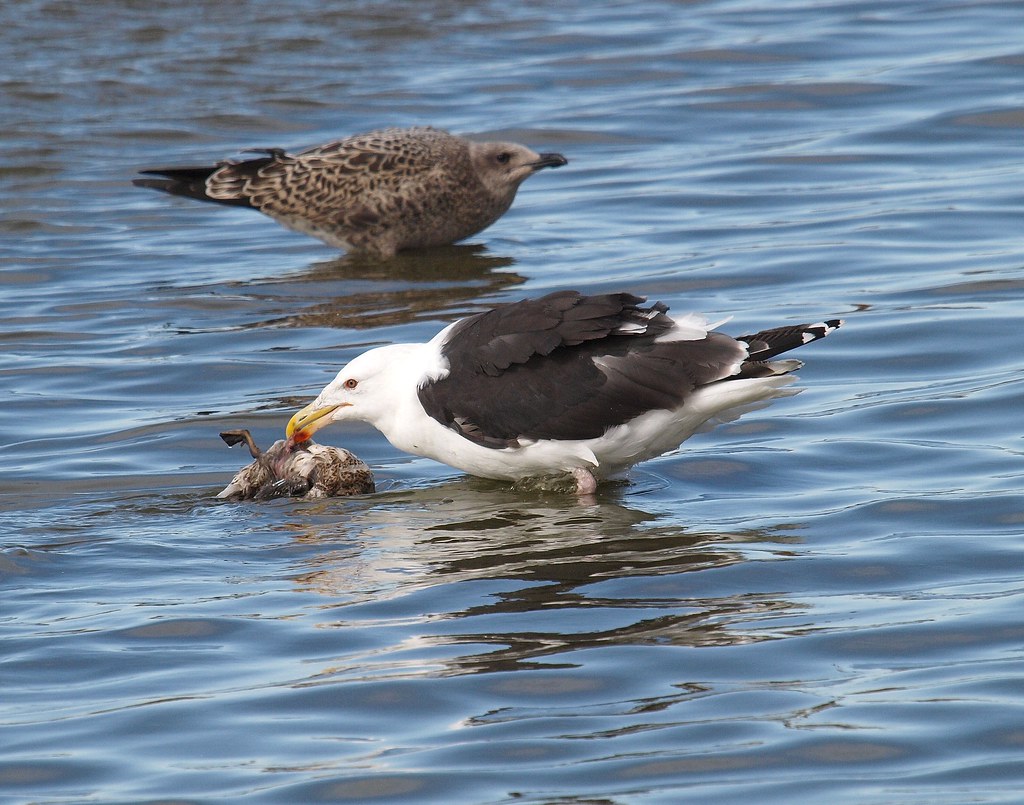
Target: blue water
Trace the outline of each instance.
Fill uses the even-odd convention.
[[[1013,1],[530,3],[137,3],[24,0],[0,6],[0,395],[0,800],[16,803],[265,802],[674,803],[1018,803],[1024,786],[1024,515],[1020,325],[1024,287],[1024,6]],[[729,321],[726,332],[842,316],[848,326],[805,351],[800,394],[689,440],[679,452],[642,465],[590,502],[465,477],[447,467],[399,453],[367,426],[338,426],[322,434],[374,466],[379,492],[355,499],[226,504],[213,498],[247,457],[222,445],[218,430],[247,426],[265,446],[347,360],[372,345],[423,340],[463,313],[562,287],[630,291]],[[377,262],[348,257],[243,210],[219,209],[132,188],[138,168],[216,160],[250,147],[301,147],[380,126],[419,123],[565,152],[571,165],[531,178],[504,219],[462,245]]]

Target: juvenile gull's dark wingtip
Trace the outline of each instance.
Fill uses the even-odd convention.
[[[169,194],[222,205],[251,207],[247,196],[231,198],[214,198],[209,195],[207,187],[207,179],[220,168],[219,164],[196,167],[162,168],[156,169],[141,169],[137,172],[143,175],[132,179],[132,184],[137,187],[151,189]],[[271,158],[265,157],[260,160],[249,161],[264,164]],[[250,163],[241,163],[243,166]]]

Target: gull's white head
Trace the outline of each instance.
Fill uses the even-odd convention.
[[[372,349],[353,359],[320,393],[314,401],[293,415],[286,428],[286,435],[300,443],[311,438],[314,433],[333,422],[349,419],[374,423],[390,408],[395,405],[403,390],[412,384],[415,388],[415,378],[410,377],[410,369],[417,371],[414,354],[425,345],[400,344]]]

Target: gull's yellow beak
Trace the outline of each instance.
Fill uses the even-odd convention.
[[[343,403],[339,405],[331,405],[317,408],[315,402],[308,405],[293,415],[286,428],[286,437],[292,438],[294,442],[299,443],[309,440],[316,431],[328,424],[330,420],[326,418],[338,408],[350,405],[350,403]]]

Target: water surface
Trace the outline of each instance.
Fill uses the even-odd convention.
[[[6,131],[0,141],[0,465],[0,748],[0,790],[9,802],[478,802],[482,803],[877,802],[1015,802],[1024,786],[1022,457],[1020,348],[1024,193],[1024,8],[1012,2],[837,2],[454,3],[292,4],[22,0],[0,8],[0,96]],[[729,332],[842,315],[847,328],[803,354],[802,393],[694,438],[680,452],[643,465],[590,502],[478,480],[396,451],[369,427],[341,425],[324,434],[374,466],[380,492],[355,499],[230,505],[213,498],[247,457],[222,445],[218,430],[248,426],[262,445],[350,358],[372,345],[423,340],[464,312],[564,287],[632,291],[729,322]],[[379,262],[345,256],[250,213],[170,199],[129,185],[138,168],[216,160],[253,146],[298,148],[378,126],[420,123],[566,153],[571,165],[533,177],[502,221],[464,244]]]

